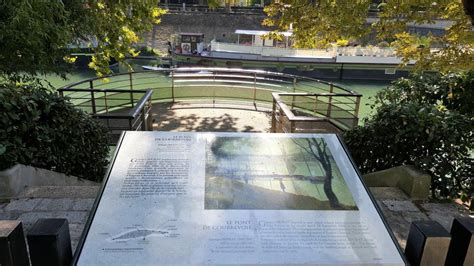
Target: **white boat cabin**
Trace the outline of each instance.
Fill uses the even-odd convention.
[[[279,40],[269,38],[265,38],[265,35],[267,35],[271,32],[267,31],[255,30],[241,30],[239,29],[234,32],[237,36],[237,45],[258,46],[289,48],[291,45],[291,41],[290,37],[292,36],[292,32],[281,32],[283,39]]]

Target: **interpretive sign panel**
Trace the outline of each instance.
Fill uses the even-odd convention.
[[[399,250],[336,135],[328,134],[281,134],[126,132],[121,140],[98,203],[86,228],[75,259],[76,265],[148,265],[233,264],[319,264],[398,265],[405,265]]]

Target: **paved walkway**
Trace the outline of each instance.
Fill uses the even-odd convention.
[[[163,103],[161,104],[154,104],[151,112],[155,121],[153,125],[154,130],[159,131],[178,131],[189,132],[191,131],[204,132],[212,131],[217,132],[270,132],[271,124],[271,111],[259,107],[255,108],[253,105],[237,106],[229,109],[229,105],[215,104],[210,103],[194,104],[188,104],[184,103],[174,104]]]
[[[14,220],[18,219],[22,221],[26,231],[40,218],[68,218],[73,250],[75,250],[80,237],[83,230],[96,196],[99,190],[99,186],[80,187],[42,187],[31,189],[19,197],[8,202],[0,203],[0,220]],[[370,188],[400,246],[404,249],[410,226],[412,221],[421,220],[434,220],[438,222],[449,231],[454,217],[459,216],[468,217],[470,214],[468,210],[460,205],[453,203],[412,202],[403,192],[396,188]]]
[[[0,220],[22,220],[26,232],[39,218],[64,218],[68,220],[73,250],[75,249],[83,230],[93,204],[99,190],[99,186],[66,186],[64,187],[38,187],[26,191],[17,198],[13,199],[8,202],[0,203]]]

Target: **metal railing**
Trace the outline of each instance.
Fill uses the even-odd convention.
[[[61,96],[66,96],[76,106],[100,121],[108,128],[109,143],[112,145],[116,144],[122,132],[126,130],[133,131],[152,131],[152,117],[150,113],[153,90],[128,90],[106,89],[91,89],[69,88],[61,88],[58,91]]]
[[[328,117],[342,129],[348,129],[357,124],[357,117],[359,105],[352,104],[358,102],[361,95],[332,83],[315,79],[280,73],[257,70],[218,68],[177,68],[114,74],[107,76],[110,82],[103,82],[99,77],[75,83],[62,88],[63,93],[67,96],[74,98],[70,89],[78,90],[87,93],[91,91],[109,89],[124,91],[127,93],[145,88],[153,90],[152,102],[187,102],[194,103],[215,105],[219,103],[228,104],[244,109],[261,110],[270,110],[274,100],[272,93],[297,93],[291,97],[293,104],[291,110],[303,113],[307,116],[322,117]],[[295,95],[299,93],[313,94],[317,95]],[[314,103],[308,103],[304,101],[314,101]],[[282,96],[284,102],[287,96]]]
[[[182,4],[171,4],[159,3],[159,7],[164,9],[168,11],[168,13],[219,13],[242,14],[248,14],[263,15],[264,13],[262,7],[250,6],[246,7],[242,6],[231,6],[230,9],[223,7],[219,7],[211,8],[207,5],[187,4],[183,6]]]
[[[357,95],[346,93],[273,93],[272,123],[271,132],[276,133],[340,133],[347,129],[357,126],[358,122],[358,111],[360,104],[361,95]]]

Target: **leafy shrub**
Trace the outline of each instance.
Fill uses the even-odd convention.
[[[469,158],[470,152],[474,147],[474,139],[473,135],[474,121],[473,116],[467,116],[454,112],[442,112],[435,106],[431,104],[412,101],[406,101],[381,105],[377,110],[377,113],[371,118],[365,121],[365,125],[344,133],[345,141],[354,159],[363,173],[367,173],[405,164],[412,164],[432,175],[432,196],[454,196],[458,193],[472,195],[474,187],[473,180],[473,161]]]
[[[108,149],[106,133],[106,128],[62,98],[44,88],[38,83],[19,85],[4,82],[0,87],[0,171],[19,163],[52,170],[96,181],[102,180],[107,161]]]
[[[474,70],[468,72],[452,73],[443,75],[436,73],[413,74],[410,78],[402,78],[395,81],[386,89],[377,94],[375,100],[375,104],[385,104],[411,102],[426,103],[436,105],[441,109],[454,110],[470,116],[474,115]]]

